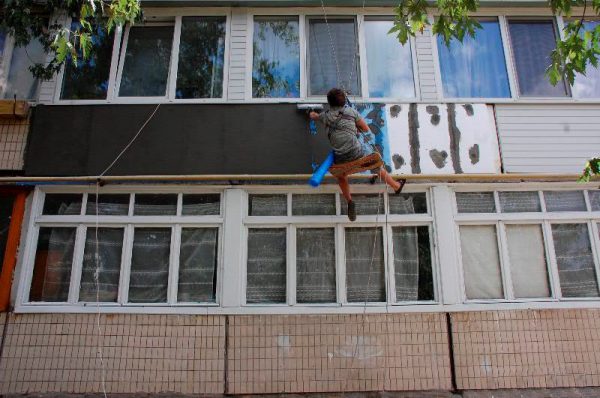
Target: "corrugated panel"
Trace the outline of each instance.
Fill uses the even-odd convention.
[[[237,101],[245,100],[247,42],[248,28],[248,19],[246,9],[233,9],[231,20],[230,43],[229,66],[228,77],[229,75],[228,86],[228,100]]]
[[[503,162],[505,173],[579,173],[583,168],[586,160],[591,157],[597,157],[600,153],[600,104],[570,104],[552,105],[536,104],[532,105],[522,104],[512,104],[508,105],[496,105],[496,117]]]
[[[430,29],[426,29],[424,32],[416,37],[416,49],[418,70],[419,82],[419,86],[422,100],[438,100],[438,93],[433,56],[431,32]]]

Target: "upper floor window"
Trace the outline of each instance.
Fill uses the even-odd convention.
[[[14,45],[14,39],[8,35],[4,31],[0,31],[0,98],[11,99],[16,98],[20,100],[36,100],[38,95],[39,87],[39,79],[35,78],[28,69],[35,64],[43,64],[46,59],[46,53],[42,44],[36,39],[34,39],[24,47]]]
[[[308,63],[309,71],[308,96],[323,96],[333,87],[339,87],[345,89],[352,95],[361,96],[359,71],[358,38],[356,18],[341,17],[337,18],[329,17],[328,19],[312,18],[308,19]]]
[[[416,97],[415,90],[410,40],[403,46],[395,36],[388,33],[394,23],[387,18],[367,17],[363,23],[365,36],[368,78],[368,95],[372,98],[412,98]]]
[[[467,35],[462,42],[456,40],[452,40],[449,47],[445,45],[442,36],[437,37],[440,66],[444,92],[444,96],[450,98],[503,98],[510,97],[510,89],[499,23],[497,18],[478,20],[482,27],[476,34],[476,39]]]
[[[85,60],[78,60],[78,64],[75,66],[69,57],[66,62],[64,76],[62,83],[60,99],[107,99],[108,86],[114,38],[114,32],[108,34],[105,29],[97,28],[92,38],[93,45],[91,54],[89,59]],[[78,28],[79,22],[74,20],[71,25],[71,29],[74,30]]]
[[[298,98],[300,94],[300,60],[299,37],[299,26],[298,17],[278,17],[255,17],[254,22],[253,45],[252,94],[253,98]]]
[[[572,89],[574,96],[580,98],[600,98],[600,67],[595,67],[589,63],[587,66],[585,75],[577,74]],[[593,21],[584,21],[581,31],[582,36],[586,32],[592,32],[600,26],[600,21],[597,20]]]
[[[517,77],[519,95],[525,97],[564,97],[569,95],[567,88],[563,80],[553,87],[545,73],[546,68],[550,63],[550,52],[555,49],[557,34],[555,25],[552,20],[533,20],[511,19],[508,23],[513,56]]]
[[[176,89],[176,98],[219,98],[223,96],[224,58],[225,48],[225,37],[226,21],[225,17],[183,17],[182,19]]]

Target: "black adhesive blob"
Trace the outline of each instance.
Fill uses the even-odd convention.
[[[480,158],[480,153],[479,146],[478,144],[474,144],[469,150],[469,155],[471,162],[473,165],[479,162]]]
[[[439,114],[439,107],[434,105],[430,105],[426,106],[426,112],[432,115],[433,115]]]
[[[443,168],[446,164],[447,159],[449,154],[445,151],[439,151],[436,149],[434,149],[429,151],[430,158],[431,158],[437,168],[439,169]]]
[[[470,104],[464,104],[463,107],[465,110],[467,115],[469,116],[473,116],[474,114],[474,109],[472,105]]]
[[[433,115],[432,115],[430,120],[433,125],[436,126],[439,124],[440,120],[440,116],[439,114],[435,114]]]
[[[399,105],[393,105],[390,109],[390,114],[392,118],[397,118],[402,109],[403,108]]]
[[[403,157],[398,154],[394,154],[392,157],[393,162],[394,164],[394,168],[397,170],[401,168],[405,163]]]

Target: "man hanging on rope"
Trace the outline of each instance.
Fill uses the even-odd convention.
[[[334,152],[334,164],[340,164],[351,162],[368,155],[366,148],[363,148],[358,138],[358,132],[369,132],[369,127],[365,121],[356,110],[346,105],[347,101],[346,95],[341,89],[333,88],[328,92],[327,97],[330,109],[322,113],[310,112],[310,119],[322,122],[326,127],[327,134],[332,148]],[[344,197],[348,204],[348,216],[351,221],[356,220],[356,213],[355,204],[352,200],[347,176],[336,177]],[[388,185],[394,190],[396,194],[400,193],[405,182],[400,183],[394,180],[386,171],[382,166],[374,172]]]

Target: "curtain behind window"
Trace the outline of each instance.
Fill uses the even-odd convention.
[[[129,302],[136,303],[165,303],[167,300],[167,294],[169,267],[169,263],[171,236],[171,228],[136,228],[134,232],[134,237],[131,262],[131,267],[129,291]]]
[[[335,233],[333,228],[302,228],[297,230],[297,303],[332,303],[336,302],[335,252]]]
[[[87,228],[81,280],[79,301],[88,302],[96,302],[97,300],[101,302],[117,302],[118,292],[124,231],[122,228],[99,228],[97,232],[98,233],[97,246],[96,243],[96,232],[94,228]],[[98,267],[98,286],[96,286],[95,274]],[[98,254],[97,262],[96,259],[96,249]]]
[[[562,97],[567,96],[566,88],[564,82],[560,82],[555,86],[551,85],[545,73],[546,68],[550,65],[550,52],[556,48],[556,34],[553,21],[533,21],[511,20],[509,24],[510,35],[519,86],[519,92],[521,96],[538,97]]]
[[[382,228],[346,228],[345,233],[346,266],[347,302],[386,302],[385,285],[385,271],[383,251],[382,232]]]
[[[587,224],[552,224],[552,233],[561,289],[563,297],[598,297],[599,293],[593,255],[591,245],[588,234]]]
[[[464,225],[460,227],[460,236],[463,267],[466,295],[468,299],[497,299],[504,298],[497,242],[496,230],[495,226],[468,226]]]
[[[503,98],[510,97],[510,90],[499,24],[497,20],[485,20],[479,21],[483,28],[477,31],[475,39],[467,35],[462,42],[454,40],[450,43],[450,47],[446,46],[442,37],[438,35],[437,39],[442,79],[445,97],[464,98]]]
[[[360,95],[359,82],[359,61],[355,19],[333,19],[328,20],[329,29],[324,19],[311,19],[309,23],[309,52],[310,74],[309,95],[325,95],[332,87],[344,88],[350,91],[352,95]],[[335,49],[335,55],[332,47],[332,42]]]

